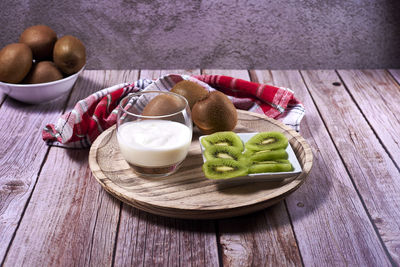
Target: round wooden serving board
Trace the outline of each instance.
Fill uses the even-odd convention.
[[[279,131],[286,135],[302,167],[303,172],[288,181],[276,182],[220,183],[205,178],[202,169],[203,162],[198,139],[200,135],[196,130],[193,134],[193,140],[188,155],[180,169],[171,176],[159,178],[147,178],[138,176],[129,166],[120,153],[116,138],[115,126],[102,133],[91,146],[89,157],[89,164],[94,176],[106,191],[122,201],[132,206],[145,211],[163,216],[192,219],[213,219],[237,216],[253,212],[270,206],[281,200],[294,191],[304,182],[311,169],[313,157],[310,147],[300,135],[289,127],[277,121],[258,114],[238,110],[239,121],[234,131],[242,132]]]

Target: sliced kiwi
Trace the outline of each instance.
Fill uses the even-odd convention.
[[[235,147],[231,146],[218,146],[214,145],[207,148],[204,153],[206,160],[210,160],[218,158],[222,158],[235,160],[239,161],[242,157],[242,155],[241,150]]]
[[[278,172],[288,172],[293,170],[293,167],[289,160],[283,159],[280,159],[276,160],[268,160],[257,162],[249,167],[249,173],[259,173]]]
[[[208,147],[215,146],[229,146],[238,148],[241,152],[244,148],[243,143],[239,136],[233,132],[229,131],[224,131],[226,132],[217,132],[213,134],[206,136],[200,140],[202,144],[207,150]]]
[[[254,151],[269,150],[281,149],[285,149],[286,148],[288,144],[288,140],[287,139],[282,133],[278,132],[262,132],[255,135],[249,140],[247,141],[245,145],[246,149]]]
[[[224,179],[241,176],[244,176],[248,174],[248,166],[236,160],[221,158],[214,159],[208,160],[203,164],[202,168],[204,173],[207,178],[212,179]]]
[[[270,150],[252,151],[248,152],[246,151],[247,154],[249,159],[252,161],[258,162],[259,161],[271,160],[284,159],[288,159],[288,154],[285,149],[277,149],[275,150]]]

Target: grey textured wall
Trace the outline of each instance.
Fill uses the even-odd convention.
[[[400,1],[376,0],[298,0],[282,1],[176,0],[172,1],[154,0],[106,0],[90,1],[0,0],[0,46],[17,41],[19,35],[26,27],[37,24],[45,24],[51,27],[60,35],[72,34],[81,39],[87,47],[88,57],[87,68],[92,69],[165,68],[268,68],[272,69],[361,68],[400,68]]]

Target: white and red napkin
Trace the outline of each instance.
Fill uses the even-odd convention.
[[[304,105],[294,97],[294,92],[290,89],[251,82],[244,80],[226,76],[218,75],[204,75],[194,76],[170,74],[162,77],[154,81],[146,79],[142,79],[130,84],[119,84],[99,91],[78,102],[71,111],[62,115],[55,124],[49,124],[45,126],[42,132],[43,139],[49,145],[78,148],[88,148],[96,138],[102,132],[116,123],[118,107],[119,101],[127,94],[144,90],[155,90],[168,91],[178,82],[184,80],[191,80],[201,85],[209,91],[218,90],[226,94],[233,103],[236,108],[256,112],[281,121],[285,124],[290,126],[297,131],[299,131],[299,124],[305,113]]]

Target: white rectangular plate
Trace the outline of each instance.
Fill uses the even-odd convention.
[[[302,172],[302,168],[289,142],[286,151],[288,154],[288,159],[291,163],[294,169],[293,171],[289,172],[273,172],[265,173],[249,174],[245,176],[236,177],[225,179],[215,179],[215,181],[222,182],[240,182],[249,181],[253,182],[276,181],[281,181],[293,177],[298,174]],[[245,143],[253,136],[258,133],[256,132],[254,133],[235,133],[239,136],[243,143]],[[206,137],[206,135],[199,138],[204,163],[206,160],[204,154],[205,149],[201,142],[202,138]],[[213,178],[209,180],[214,180]]]

